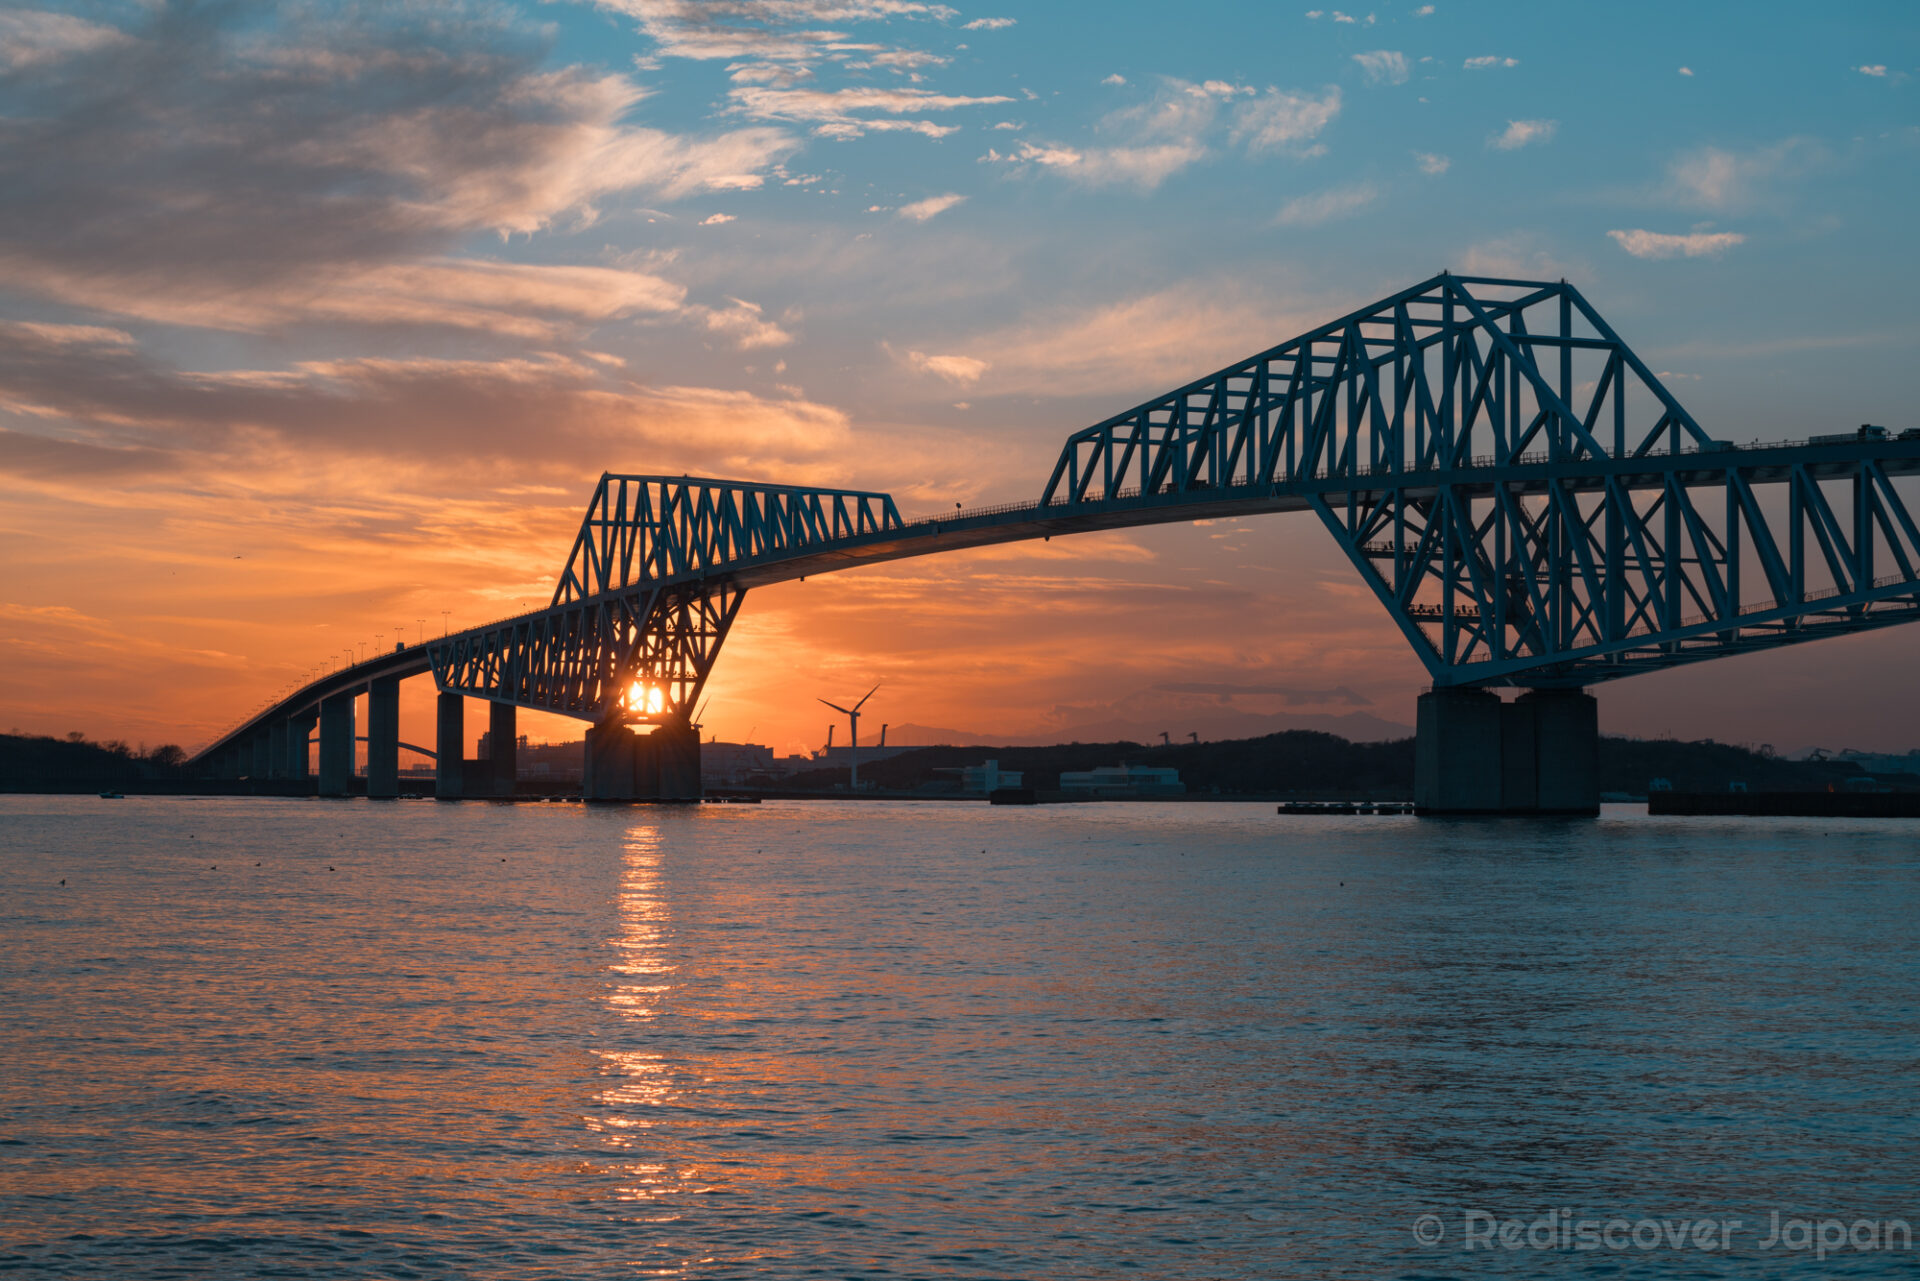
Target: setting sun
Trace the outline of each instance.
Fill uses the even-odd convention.
[[[662,688],[636,680],[630,686],[626,700],[628,708],[633,712],[648,715],[658,715],[666,709],[666,700]]]

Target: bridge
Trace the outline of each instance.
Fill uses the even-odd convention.
[[[1310,512],[1339,545],[1432,677],[1417,706],[1416,807],[1423,813],[1595,813],[1597,721],[1590,685],[1642,672],[1904,623],[1920,616],[1920,534],[1893,481],[1920,472],[1920,431],[1834,430],[1805,441],[1738,444],[1706,432],[1572,284],[1442,274],[1071,435],[1035,500],[905,521],[887,494],[677,476],[603,475],[547,607],[373,658],[317,679],[220,736],[194,759],[209,773],[229,777],[307,779],[317,724],[320,793],[345,795],[354,772],[355,698],[367,696],[368,795],[397,795],[398,682],[430,673],[439,692],[436,765],[439,796],[510,794],[518,707],[587,721],[583,794],[592,799],[689,799],[701,790],[694,708],[747,593],[754,587],[906,557],[1079,532],[1265,513]],[[465,700],[488,703],[492,759],[463,761]]]

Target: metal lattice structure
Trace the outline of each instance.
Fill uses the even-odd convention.
[[[596,489],[548,609],[448,638],[431,651],[434,676],[439,689],[595,721],[616,717],[636,723],[671,723],[689,718],[746,592],[731,573],[744,565],[790,557],[853,538],[902,529],[899,513],[887,494],[729,482],[702,478],[606,474]]]
[[[645,582],[712,573],[756,560],[796,555],[854,537],[901,529],[902,522],[891,497],[885,493],[815,489],[703,479],[605,474],[601,478],[554,594],[553,605],[559,606]]]
[[[1824,441],[1740,449],[1709,436],[1572,285],[1441,276],[1071,436],[1044,491],[1042,507],[1062,515],[1105,507],[1293,499],[1317,512],[1418,652],[1437,684],[1574,685],[1749,649],[1913,619],[1920,534],[1890,478],[1916,470],[1920,442],[1868,430]]]

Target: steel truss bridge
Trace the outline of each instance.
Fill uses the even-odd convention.
[[[1443,691],[1510,686],[1571,690],[1644,671],[1903,623],[1920,616],[1920,530],[1892,482],[1920,471],[1920,432],[1842,432],[1808,441],[1741,445],[1709,435],[1571,284],[1441,275],[1070,435],[1036,500],[906,522],[887,494],[695,478],[606,474],[600,480],[548,607],[375,658],[316,681],[220,737],[196,758],[232,773],[306,771],[306,730],[329,703],[430,671],[442,695],[486,699],[497,711],[524,706],[604,725],[685,727],[745,596],[753,587],[899,558],[1092,530],[1309,510],[1335,539]],[[390,739],[389,710],[369,703],[370,739]],[[322,725],[322,791],[327,790],[327,733]]]

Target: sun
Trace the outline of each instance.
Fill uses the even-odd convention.
[[[663,712],[666,706],[665,691],[660,687],[636,679],[628,690],[625,701],[627,706],[631,711],[642,714],[653,715]]]

